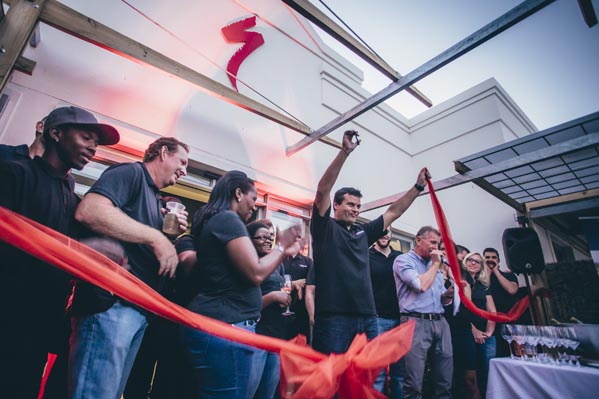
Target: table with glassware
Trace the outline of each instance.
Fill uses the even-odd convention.
[[[489,370],[487,390],[487,399],[525,398],[538,399],[546,398],[565,399],[569,398],[576,399],[589,399],[599,397],[599,369],[585,366],[574,367],[553,365],[508,358],[496,358],[491,360]]]
[[[489,368],[487,395],[487,399],[520,398],[571,398],[582,399],[599,397],[599,368],[587,367],[581,364],[578,348],[579,344],[579,338],[573,328],[548,326],[532,326],[510,325],[505,324],[501,328],[502,337],[510,344],[511,358],[497,358],[491,360]]]

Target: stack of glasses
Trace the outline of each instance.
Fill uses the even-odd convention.
[[[577,339],[574,329],[570,327],[534,326],[517,325],[503,324],[501,330],[501,335],[509,344],[512,358],[542,363],[566,366],[580,367],[579,357],[577,354],[577,349],[580,343]]]

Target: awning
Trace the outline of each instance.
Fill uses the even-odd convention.
[[[563,211],[565,206],[581,209],[599,208],[599,112],[597,112],[545,130],[483,151],[454,162],[456,171],[462,174],[482,176],[471,181],[517,210],[531,209],[530,204],[547,205],[560,203]]]

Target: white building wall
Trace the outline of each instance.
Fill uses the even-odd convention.
[[[88,109],[105,121],[116,125],[122,133],[122,146],[140,152],[159,135],[174,136],[191,145],[193,161],[221,171],[241,169],[277,195],[307,204],[312,200],[318,180],[338,150],[318,142],[287,159],[285,148],[304,136],[212,96],[177,78],[131,61],[41,24],[41,41],[37,48],[28,48],[23,55],[38,62],[33,77],[14,72],[6,93],[11,96],[10,104],[0,120],[0,142],[12,144],[28,143],[32,140],[34,123],[57,106],[72,104]],[[371,95],[360,86],[362,73],[322,43],[315,31],[301,18],[297,19],[282,2],[253,0],[210,2],[140,0],[134,4],[186,42],[181,43],[115,0],[99,2],[64,0],[65,4],[228,86],[229,82],[224,72],[206,60],[204,56],[222,67],[241,45],[225,43],[220,31],[223,26],[256,13],[260,17],[252,30],[263,35],[266,43],[249,56],[240,68],[238,77],[313,128],[318,128]],[[490,79],[409,120],[383,103],[330,135],[340,141],[343,129],[358,129],[363,142],[348,160],[337,182],[337,187],[352,185],[364,190],[364,203],[405,190],[412,186],[419,168],[428,166],[435,181],[455,174],[452,161],[534,131],[534,126],[494,79]],[[489,245],[500,249],[502,229],[514,226],[513,210],[472,184],[439,193],[456,241],[478,251]],[[428,196],[420,199],[393,227],[413,234],[421,225],[434,223]],[[238,82],[239,92],[261,101],[258,95]],[[371,219],[383,210],[375,210],[364,215]]]

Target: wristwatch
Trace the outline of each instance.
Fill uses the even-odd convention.
[[[420,192],[424,191],[425,187],[416,183],[415,185],[414,183],[414,188],[415,188]]]

